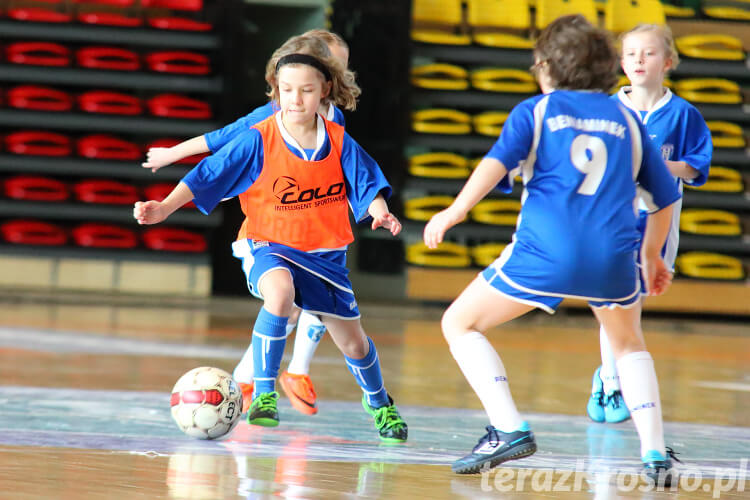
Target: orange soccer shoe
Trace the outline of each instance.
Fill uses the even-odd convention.
[[[254,383],[245,383],[239,382],[238,384],[240,389],[242,393],[243,400],[242,409],[243,414],[247,412],[252,402],[254,387]]]
[[[316,394],[312,383],[308,375],[293,374],[285,371],[280,375],[279,380],[280,384],[292,405],[296,410],[304,414],[313,415],[317,413],[316,400]]]

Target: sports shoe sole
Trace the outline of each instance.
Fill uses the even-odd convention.
[[[293,408],[301,413],[308,415],[312,415],[317,414],[318,410],[315,403],[310,403],[302,398],[299,397],[287,383],[285,377],[279,377],[279,382],[285,394],[288,398]]]
[[[495,467],[502,463],[512,460],[519,459],[532,455],[537,451],[537,446],[535,442],[532,442],[517,446],[499,455],[491,457],[484,461],[469,465],[456,467],[452,466],[453,473],[461,474],[475,474]]]
[[[266,427],[275,427],[279,425],[279,420],[271,418],[261,417],[260,418],[252,419],[248,418],[247,420],[248,424]]]

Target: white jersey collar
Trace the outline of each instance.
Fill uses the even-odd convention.
[[[629,94],[632,90],[632,86],[622,86],[617,94],[618,99],[627,107],[635,111],[637,115],[644,125],[647,124],[648,120],[653,113],[662,107],[664,107],[671,99],[673,95],[669,88],[664,88],[665,92],[664,94],[646,114],[642,119],[641,116],[641,112],[635,106],[630,99]]]
[[[275,118],[283,139],[289,144],[299,151],[303,159],[307,161],[314,161],[325,142],[326,132],[324,123],[321,117],[316,114],[317,133],[316,140],[316,147],[312,154],[308,157],[307,153],[284,127],[282,117],[282,112],[280,111],[276,113]],[[332,108],[333,107],[329,108],[329,114]]]

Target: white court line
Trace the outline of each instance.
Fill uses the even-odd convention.
[[[36,351],[62,353],[91,353],[125,355],[147,355],[171,357],[224,359],[240,360],[246,349],[208,344],[195,344],[162,342],[130,338],[49,330],[37,330],[25,328],[16,328],[0,327],[0,347],[8,347]],[[317,364],[343,364],[343,359],[319,356],[312,361]]]
[[[734,382],[721,382],[703,381],[693,382],[693,385],[706,388],[726,390],[733,391],[737,391],[750,392],[750,384]]]

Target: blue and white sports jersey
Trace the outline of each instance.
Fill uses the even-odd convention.
[[[250,129],[254,125],[271,116],[280,109],[275,101],[269,101],[268,103],[255,109],[247,115],[220,129],[204,134],[204,138],[211,152],[215,153],[226,145],[239,134]],[[325,118],[345,127],[345,119],[341,110],[332,104],[330,104]]]
[[[523,180],[522,208],[512,242],[492,265],[503,280],[516,289],[536,294],[597,300],[621,301],[632,297],[640,291],[634,258],[639,238],[635,205],[637,182],[645,192],[650,209],[654,211],[668,206],[680,197],[659,152],[646,137],[645,129],[629,112],[601,92],[558,90],[546,95],[535,96],[522,102],[513,109],[504,125],[501,135],[487,155],[502,162],[509,171],[499,184],[500,188],[510,189],[515,173],[520,170]]]
[[[703,185],[708,177],[713,148],[710,131],[698,110],[688,102],[666,89],[663,97],[647,112],[640,111],[634,106],[629,97],[630,87],[622,87],[612,98],[626,106],[632,114],[642,122],[651,139],[660,150],[664,160],[677,161],[684,161],[699,172],[697,177],[688,181],[673,177],[673,181],[682,194],[683,182],[693,186]],[[670,232],[663,251],[664,259],[668,266],[673,267],[677,253],[679,241],[679,221],[682,203],[681,199],[675,204]],[[641,204],[642,211],[640,224],[641,232],[645,229],[647,213]]]

